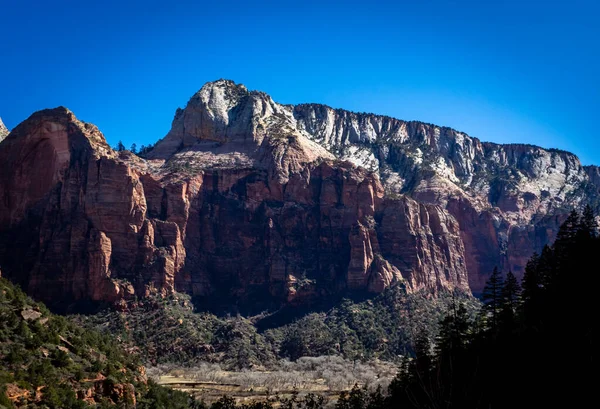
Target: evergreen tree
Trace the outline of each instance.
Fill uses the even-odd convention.
[[[503,278],[497,267],[495,267],[483,290],[482,296],[482,300],[484,303],[483,310],[486,312],[491,324],[491,329],[496,330],[497,328],[499,315],[503,304]]]
[[[130,151],[135,154],[137,153],[137,147],[136,143],[133,143],[130,148]]]
[[[586,236],[590,238],[596,238],[598,235],[598,224],[597,224],[594,212],[591,206],[587,204],[584,209],[581,219],[581,229]]]
[[[445,354],[453,355],[457,351],[463,348],[468,341],[468,337],[470,330],[470,320],[464,304],[453,301],[448,315],[440,322],[440,330],[436,344],[436,349],[438,356]]]
[[[521,288],[517,279],[515,275],[510,270],[506,277],[506,278],[502,292],[504,306],[514,313],[517,309],[520,297],[521,292]]]
[[[504,284],[496,268],[484,290],[485,310],[493,326],[493,313],[501,305],[500,324],[494,328],[493,337],[488,330],[471,334],[459,312],[460,308],[454,304],[441,324],[435,355],[431,357],[428,369],[426,360],[421,359],[420,369],[415,363],[419,358],[413,360],[390,385],[387,408],[458,408],[585,407],[595,398],[595,377],[589,373],[595,366],[598,305],[596,299],[597,257],[600,247],[591,210],[587,208],[586,215],[580,217],[573,212],[561,227],[559,236],[552,247],[545,246],[540,256],[534,255],[527,264],[522,285],[522,293],[519,300],[519,283],[512,272],[508,272]],[[552,359],[558,351],[566,351],[567,359]]]
[[[384,395],[382,389],[381,385],[378,385],[374,391],[369,394],[367,409],[386,409],[386,400]]]
[[[119,140],[116,147],[116,150],[120,152],[124,151],[126,149],[122,141]]]
[[[572,210],[569,215],[565,221],[560,227],[553,247],[554,249],[559,251],[563,256],[567,257],[567,252],[574,244],[581,226],[580,221],[579,215],[576,210]],[[557,262],[561,262],[558,259]]]
[[[537,274],[540,288],[539,297],[549,290],[548,289],[555,280],[557,272],[558,262],[554,248],[547,245],[543,248],[539,258],[537,268]],[[558,245],[560,254],[563,248],[566,255],[566,247]]]
[[[515,314],[520,301],[521,288],[515,275],[509,270],[502,290],[502,303],[500,317],[501,325],[508,329],[513,328],[515,321]]]
[[[522,296],[521,298],[524,303],[528,303],[536,298],[541,288],[541,284],[538,273],[538,269],[539,265],[540,257],[537,253],[534,253],[528,261],[525,268],[525,272],[522,283]]]
[[[425,372],[430,368],[431,364],[431,343],[427,334],[425,331],[420,331],[417,335],[415,339],[414,351],[415,353],[415,359],[412,361],[416,368],[415,369],[420,372]]]
[[[355,384],[350,392],[348,396],[348,401],[349,409],[363,409],[366,407],[367,399],[367,393],[365,389],[361,388],[356,384]]]

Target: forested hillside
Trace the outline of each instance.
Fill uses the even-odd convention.
[[[192,403],[188,395],[159,386],[146,379],[145,371],[137,355],[125,352],[112,337],[78,326],[68,319],[50,313],[43,304],[34,302],[6,279],[0,278],[0,408],[86,408],[90,407],[113,408],[186,408]]]
[[[434,341],[422,336],[416,344],[416,357],[407,364],[390,388],[387,406],[391,408],[505,408],[523,407],[534,408],[559,407],[571,408],[594,406],[596,361],[595,342],[598,326],[598,305],[596,299],[598,284],[598,257],[600,246],[594,215],[588,206],[581,216],[573,211],[560,229],[555,243],[530,259],[522,284],[518,283],[510,272],[506,276],[495,270],[487,284],[484,294],[485,305],[478,320],[470,320],[461,304],[457,303],[442,323],[440,334]]]
[[[81,323],[107,333],[117,334],[125,347],[138,351],[148,365],[169,364],[192,366],[201,362],[219,363],[222,367],[232,370],[252,368],[272,369],[277,367],[280,359],[295,360],[304,356],[340,356],[348,360],[365,360],[380,359],[397,362],[402,356],[412,355],[412,346],[418,334],[426,333],[433,337],[438,332],[439,322],[455,298],[462,300],[471,316],[479,309],[479,301],[461,294],[441,293],[436,297],[423,293],[409,294],[403,286],[399,285],[388,289],[374,299],[360,300],[344,299],[318,312],[304,310],[284,309],[272,314],[265,313],[249,317],[238,315],[217,315],[204,311],[195,311],[190,297],[180,293],[164,298],[153,298],[131,303],[123,310],[108,309],[93,315],[83,315],[75,317]]]

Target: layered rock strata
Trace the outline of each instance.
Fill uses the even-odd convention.
[[[583,167],[573,154],[526,145],[499,145],[483,142],[451,129],[368,114],[358,114],[314,104],[293,106],[277,104],[267,95],[224,80],[206,84],[175,116],[171,130],[145,158],[111,149],[97,127],[80,121],[65,107],[37,112],[13,130],[0,145],[0,265],[4,274],[23,285],[33,295],[49,303],[108,302],[179,290],[201,297],[214,297],[245,305],[303,304],[353,292],[377,293],[400,281],[411,291],[424,289],[434,294],[441,290],[480,291],[494,265],[522,274],[527,258],[552,240],[567,210],[597,200],[600,177],[596,167]]]

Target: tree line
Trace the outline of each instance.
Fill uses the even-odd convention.
[[[141,145],[138,150],[138,147],[136,143],[132,144],[128,150],[120,139],[117,144],[113,149],[119,152],[128,151],[138,155],[138,156],[143,157],[148,153],[154,148],[154,144],[145,145]]]
[[[554,244],[546,247],[528,261],[521,284],[510,271],[504,276],[497,268],[492,272],[482,295],[483,307],[477,319],[470,319],[461,303],[456,301],[442,322],[440,332],[435,340],[430,340],[425,333],[417,337],[414,359],[405,362],[399,374],[392,383],[386,405],[391,408],[530,408],[559,407],[570,408],[594,405],[595,347],[594,337],[597,327],[597,310],[596,296],[600,245],[597,222],[589,205],[581,215],[573,210],[560,228]]]

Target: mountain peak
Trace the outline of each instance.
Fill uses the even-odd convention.
[[[219,79],[217,80],[208,82],[203,85],[200,91],[218,88],[224,89],[233,90],[244,92],[249,92],[246,86],[240,83],[239,84],[232,80],[228,79]]]
[[[72,149],[91,149],[98,156],[110,156],[114,154],[112,150],[106,141],[104,136],[95,125],[79,120],[72,111],[62,105],[55,108],[36,111],[28,118],[19,124],[8,134],[8,130],[2,147],[7,151],[17,149],[24,144],[36,151],[47,145],[52,147],[46,154],[53,156],[53,152],[57,153],[59,157],[66,158]],[[3,123],[0,127],[0,135],[2,135]],[[41,141],[45,143],[40,145]]]
[[[240,99],[248,95],[249,93],[248,89],[242,84],[236,84],[234,81],[226,79],[220,79],[215,81],[209,82],[203,85],[201,89],[192,97],[188,103],[188,105],[194,101],[200,100],[210,107],[211,106],[220,109],[219,105],[224,106],[229,106],[238,103]]]
[[[303,164],[309,163],[319,159],[334,159],[333,155],[321,146],[310,140],[309,135],[297,128],[292,106],[285,106],[274,102],[271,97],[262,92],[248,90],[244,85],[223,79],[205,84],[189,101],[184,110],[177,109],[170,132],[156,144],[149,157],[173,162],[178,160],[193,161],[203,168],[253,166],[272,170],[278,179],[285,180],[290,174],[303,168]]]

